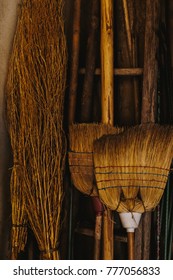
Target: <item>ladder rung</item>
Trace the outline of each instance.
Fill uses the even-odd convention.
[[[123,76],[139,76],[143,74],[143,68],[117,68],[115,69],[114,70],[114,75]],[[101,73],[101,72],[100,68],[96,68],[95,73],[95,75],[100,75]],[[79,70],[79,74],[85,74],[85,68],[80,68]]]
[[[81,228],[79,227],[75,229],[75,231],[76,233],[91,237],[94,237],[94,230],[87,228]],[[125,243],[127,243],[127,237],[125,236],[115,235],[115,241]]]

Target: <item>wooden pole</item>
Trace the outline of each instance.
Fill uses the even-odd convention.
[[[136,41],[134,35],[132,38],[132,33],[131,31],[133,24],[130,23],[130,19],[128,7],[127,2],[127,0],[122,0],[123,4],[123,8],[125,25],[127,40],[128,51],[129,59],[132,68],[137,66],[137,52]],[[138,81],[136,77],[134,77],[133,80],[134,95],[135,113],[135,123],[139,123],[139,118],[140,120],[139,113],[139,86]],[[134,7],[132,7],[133,11],[133,21],[135,20]]]
[[[113,77],[114,67],[113,42],[113,0],[101,0],[101,92],[102,90],[101,99],[101,103],[102,123],[113,125],[114,123],[114,81]],[[113,246],[114,240],[113,225],[112,218],[112,214],[110,210],[105,210],[103,218],[103,243],[104,241],[103,258],[105,260],[109,260],[113,259],[114,251],[113,253],[114,244]]]
[[[101,80],[102,100],[101,104],[102,108],[102,122],[108,124],[113,125],[114,123],[114,89],[113,82],[114,82],[113,78],[114,66],[113,43],[113,1],[111,0],[101,0]]]
[[[158,40],[159,18],[159,0],[146,0],[146,19],[145,34],[144,57],[143,83],[142,104],[141,123],[153,123],[156,121],[157,107],[157,88],[158,68],[158,64],[156,56],[157,56],[158,44]]]
[[[160,13],[159,0],[146,0],[146,14],[145,35],[144,58],[143,84],[142,101],[141,123],[153,123],[156,121],[157,105],[157,83],[158,65],[156,57],[158,46],[158,35],[157,33],[159,25],[159,15]],[[151,220],[151,212],[148,212],[143,215],[143,218],[139,227],[136,231],[136,259],[149,259],[150,255],[150,242]],[[142,239],[142,242],[137,241]]]
[[[94,242],[94,260],[99,260],[101,255],[101,245],[102,229],[103,212],[104,212],[103,206],[99,198],[100,197],[92,197],[92,201],[94,210],[96,216],[95,221],[95,225]]]
[[[135,259],[134,246],[134,232],[127,232],[128,247],[128,260],[133,260]]]
[[[70,124],[75,121],[76,105],[77,93],[78,75],[79,59],[80,39],[80,26],[81,6],[81,0],[74,0],[74,5],[73,12],[74,10],[73,19],[73,29],[72,46],[71,65],[70,73],[70,77],[69,96],[69,102],[68,123]]]
[[[91,13],[89,20],[90,20],[90,26],[88,39],[87,44],[86,62],[85,73],[83,89],[81,101],[81,122],[89,122],[91,121],[92,111],[92,100],[93,84],[95,69],[96,60],[97,48],[98,40],[97,35],[98,37],[99,21],[99,0],[92,0]]]
[[[86,62],[84,82],[82,95],[81,102],[81,111],[80,116],[81,122],[86,122],[86,123],[91,121],[92,113],[92,98],[93,86],[95,67],[97,48],[97,42],[98,42],[97,38],[99,23],[99,1],[97,0],[92,0],[92,4],[91,9],[89,20],[90,20],[90,26],[88,38],[87,43]],[[95,223],[94,246],[94,259],[99,261],[100,257],[101,234],[102,226],[103,206],[101,202],[98,197],[92,197],[92,201],[96,218],[95,219]]]
[[[74,0],[73,13],[73,18],[72,39],[72,50],[71,55],[70,76],[69,94],[68,115],[68,125],[72,124],[75,120],[76,110],[77,95],[78,77],[79,61],[80,39],[80,32],[81,10],[81,0]],[[73,224],[72,220],[73,220],[76,213],[74,206],[74,199],[78,199],[75,195],[73,186],[69,184],[69,178],[68,173],[65,178],[65,185],[68,185],[70,188],[69,199],[69,212],[69,217],[68,219],[69,223],[68,227],[69,225],[68,234],[69,232],[68,241],[68,258],[71,259],[73,258],[73,233],[72,235],[73,228]]]

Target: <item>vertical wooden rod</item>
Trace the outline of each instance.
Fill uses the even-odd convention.
[[[134,232],[127,232],[128,246],[128,260],[133,260],[135,259],[134,248]]]
[[[70,74],[71,72],[69,91],[69,104],[68,123],[70,124],[75,121],[76,106],[77,92],[78,75],[79,61],[80,38],[80,26],[81,6],[81,0],[74,0],[74,4],[73,27],[72,49],[71,61],[71,65]]]
[[[101,0],[101,92],[102,90],[101,97],[101,102],[102,110],[101,108],[102,116],[102,123],[114,125],[114,66],[113,43],[113,0]],[[103,243],[104,241],[103,258],[105,260],[109,260],[113,259],[114,252],[113,247],[114,249],[113,242],[114,238],[113,227],[113,223],[111,219],[112,215],[111,210],[105,210],[103,218]]]
[[[101,74],[102,96],[102,123],[104,123],[112,125],[114,124],[114,84],[113,86],[114,81],[114,77],[113,73],[114,69],[113,43],[113,1],[107,0],[101,0]]]

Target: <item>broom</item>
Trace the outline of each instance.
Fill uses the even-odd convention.
[[[173,146],[172,142],[173,134],[173,128],[170,126],[148,125],[146,124],[127,129],[128,130],[116,135],[107,135],[94,142],[94,163],[96,180],[100,198],[110,209],[119,211],[124,224],[124,213],[127,212],[128,216],[127,222],[131,219],[132,225],[124,225],[130,233],[130,240],[132,247],[134,244],[134,233],[131,234],[139,223],[140,217],[137,213],[142,213],[151,210],[156,207],[162,197],[169,173],[173,152]],[[134,259],[134,252],[133,248],[129,248],[129,259]]]
[[[16,260],[20,252],[24,250],[27,238],[27,217],[24,205],[24,200],[23,191],[25,183],[23,179],[23,154],[24,146],[23,129],[21,125],[20,126],[21,121],[21,117],[19,113],[19,109],[17,108],[17,104],[20,104],[18,98],[16,96],[13,81],[14,83],[13,76],[13,61],[15,58],[15,50],[12,55],[11,60],[9,64],[9,70],[7,78],[6,91],[6,111],[7,123],[10,137],[13,156],[13,165],[10,182],[11,202],[12,209],[12,213],[11,220],[12,218],[11,241],[11,259]]]
[[[25,207],[31,227],[35,235],[43,259],[59,259],[59,241],[60,219],[61,207],[63,192],[62,188],[65,150],[64,134],[62,128],[63,105],[66,73],[66,46],[62,13],[63,0],[56,1],[40,0],[36,1],[32,0],[28,1],[24,0],[22,4],[17,30],[16,36],[13,48],[15,55],[12,62],[13,68],[13,77],[11,87],[11,92],[15,97],[14,103],[17,109],[17,113],[21,116],[19,125],[23,128],[24,149],[22,152],[23,159],[22,166],[22,174],[24,182],[24,195]]]
[[[9,63],[6,86],[6,96],[5,94],[6,102],[6,117],[7,123],[10,139],[13,157],[13,165],[10,182],[11,201],[12,211],[11,219],[12,224],[11,235],[11,259],[16,260],[20,252],[24,250],[27,239],[27,225],[28,221],[24,205],[24,185],[25,183],[23,177],[23,152],[25,148],[24,132],[24,128],[22,124],[23,120],[22,111],[22,98],[19,97],[18,92],[18,88],[20,81],[20,73],[15,70],[19,67],[18,54],[20,51],[20,40],[21,42],[20,34],[16,32],[14,39],[13,47]],[[20,15],[19,17],[17,25],[17,30],[19,30],[20,22]],[[14,67],[15,64],[16,69]]]
[[[69,165],[71,174],[71,178],[75,187],[81,192],[86,195],[92,196],[93,197],[97,197],[98,195],[97,189],[95,183],[94,171],[93,160],[93,144],[94,140],[99,139],[102,135],[107,134],[113,134],[120,133],[124,128],[113,127],[108,125],[102,124],[72,124],[69,129],[69,140],[70,144],[69,161]],[[97,229],[101,228],[101,214],[102,210],[99,205],[99,210],[96,216],[96,225],[95,232],[97,233],[100,231]],[[95,239],[95,259],[98,259],[99,255],[99,250],[97,244],[97,240],[99,243],[100,237],[100,233]]]

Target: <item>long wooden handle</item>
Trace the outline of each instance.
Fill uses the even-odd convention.
[[[104,123],[112,125],[114,124],[114,72],[114,66],[113,43],[113,1],[111,0],[101,0],[101,85],[102,95],[101,93],[102,99],[101,105],[102,107],[102,123]]]
[[[101,0],[101,103],[102,123],[113,125],[114,123],[114,66],[113,43],[113,0]],[[103,223],[103,260],[112,260],[114,253],[113,247],[114,240],[113,227],[113,223],[111,219],[112,214],[110,210],[104,210]]]
[[[134,232],[127,232],[128,244],[128,258],[129,260],[133,260],[135,259],[134,248]]]

